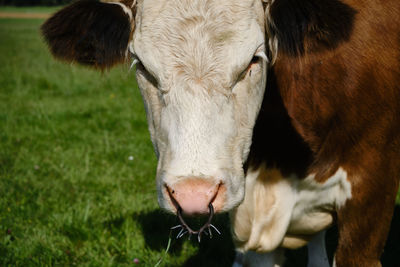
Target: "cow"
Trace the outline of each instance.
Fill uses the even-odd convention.
[[[381,266],[380,259],[390,226],[400,175],[400,1],[389,0],[125,0],[110,2],[81,0],[73,3],[55,14],[42,25],[42,33],[51,51],[56,58],[69,62],[75,62],[103,70],[130,60],[136,65],[136,77],[144,102],[150,135],[158,161],[156,180],[159,204],[164,209],[179,216],[208,214],[230,212],[232,234],[238,253],[234,266],[282,266],[284,262],[283,249],[309,245],[309,266],[329,266],[324,246],[324,231],[336,223],[338,230],[338,243],[334,257],[333,266]]]

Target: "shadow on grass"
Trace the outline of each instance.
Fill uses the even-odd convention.
[[[141,226],[143,235],[145,240],[146,246],[153,250],[161,251],[166,249],[168,239],[171,227],[177,224],[177,219],[172,215],[166,213],[159,209],[146,213],[133,214],[133,219],[138,222]],[[179,254],[182,248],[182,242],[175,242],[172,240],[173,242],[168,253],[173,254]]]
[[[199,266],[229,266],[233,262],[234,254],[234,248],[231,237],[229,227],[229,222],[227,213],[214,217],[213,224],[221,231],[221,236],[214,232],[212,240],[207,236],[203,236],[200,243],[197,242],[197,238],[193,236],[190,241],[194,246],[198,246],[198,253],[187,260],[183,266],[189,266],[194,267]],[[154,250],[165,250],[170,231],[171,227],[178,224],[177,218],[160,210],[156,210],[148,213],[143,213],[134,215],[134,219],[141,225],[146,244],[150,248]],[[173,230],[171,234],[172,242],[169,253],[173,255],[177,255],[181,253],[183,241],[187,239],[187,235],[178,240],[175,238],[179,231],[180,230]],[[198,220],[192,219],[194,220],[188,220],[189,225],[198,225],[202,224]]]
[[[234,247],[230,232],[228,215],[225,214],[216,216],[214,223],[222,233],[221,237],[215,233],[213,240],[205,236],[199,245],[193,237],[191,241],[194,245],[199,247],[197,254],[191,257],[185,262],[183,266],[191,267],[210,266],[231,266],[234,258]],[[151,212],[134,215],[134,219],[141,224],[143,233],[147,246],[154,250],[164,250],[170,233],[170,227],[179,223],[174,216],[165,213],[159,209]],[[396,206],[388,239],[381,259],[383,267],[395,267],[400,266],[400,206]],[[285,253],[286,259],[285,267],[302,267],[307,265],[307,249],[305,247],[295,250],[289,250]],[[331,263],[337,244],[337,228],[333,227],[327,231],[326,241],[328,256]],[[173,241],[169,253],[177,255],[181,253],[183,241],[174,239],[177,233],[173,232],[172,235]]]

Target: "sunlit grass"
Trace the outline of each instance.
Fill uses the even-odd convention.
[[[5,6],[0,6],[0,12],[7,12],[30,13],[53,13],[62,7],[63,6],[29,6],[25,7]]]
[[[136,257],[142,266],[153,266],[163,254],[168,242],[169,227],[175,223],[175,218],[159,211],[154,182],[156,161],[149,137],[143,104],[132,73],[126,65],[104,73],[57,62],[51,57],[39,35],[40,20],[0,19],[0,234],[0,265],[20,266],[57,265],[98,266],[131,265]],[[226,222],[224,218],[225,236],[208,246],[202,245],[200,249],[207,258],[197,259],[198,245],[188,242],[174,241],[161,266],[199,266],[208,261],[218,266],[231,264],[233,250]],[[215,257],[214,252],[223,256]]]

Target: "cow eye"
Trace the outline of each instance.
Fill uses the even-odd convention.
[[[259,56],[257,55],[253,56],[253,57],[244,71],[242,71],[238,77],[237,82],[243,80],[246,76],[248,73],[250,77],[251,75],[251,70],[253,66],[259,64],[262,58]]]
[[[249,65],[248,68],[249,69],[255,64],[259,63],[261,59],[260,57],[256,55],[257,56],[253,56],[252,60],[251,60]]]

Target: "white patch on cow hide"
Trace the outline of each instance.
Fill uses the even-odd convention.
[[[278,169],[267,169],[262,165],[258,170],[249,172],[246,178],[246,194],[243,203],[232,213],[233,235],[239,249],[243,251],[252,250],[259,252],[265,252],[272,251],[278,247],[295,248],[303,246],[317,233],[329,227],[333,223],[332,213],[346,202],[346,200],[351,198],[351,185],[348,181],[346,171],[341,168],[331,177],[323,183],[319,183],[314,180],[314,174],[301,180],[296,177],[283,177]]]
[[[296,204],[293,210],[291,221],[288,231],[289,235],[297,235],[295,234],[306,235],[313,234],[328,227],[333,221],[332,215],[328,211],[333,211],[342,206],[346,201],[346,200],[351,198],[351,185],[347,178],[347,172],[340,167],[333,176],[323,183],[316,182],[313,174],[298,183],[297,190]]]
[[[168,199],[164,185],[170,186],[189,178],[203,178],[215,180],[216,184],[222,183],[226,189],[225,203],[220,211],[226,211],[236,206],[242,201],[244,194],[244,177],[243,164],[247,157],[250,147],[253,129],[263,98],[266,81],[265,29],[262,2],[255,0],[234,0],[230,1],[210,0],[175,0],[165,1],[146,0],[138,2],[137,13],[135,21],[136,27],[129,49],[141,63],[137,65],[137,79],[144,99],[151,137],[158,157],[157,182],[160,206],[170,211],[175,211]],[[252,57],[258,57],[260,61],[252,61]]]
[[[252,251],[248,251],[244,252],[237,251],[234,263],[233,263],[232,267],[244,267],[242,266],[251,267],[277,267],[281,266],[284,262],[284,251],[281,247],[273,251],[265,253],[259,253]],[[330,267],[328,257],[326,252],[325,239],[325,231],[320,231],[322,232],[316,234],[310,241],[307,246],[308,252],[308,258],[307,267]]]
[[[289,225],[293,208],[296,202],[296,195],[295,178],[291,178],[283,179],[281,173],[275,169],[266,169],[263,165],[257,170],[249,170],[246,180],[246,191],[245,198],[241,205],[232,213],[233,235],[239,249],[243,251],[251,250],[263,253],[272,251],[278,247],[281,243]]]

